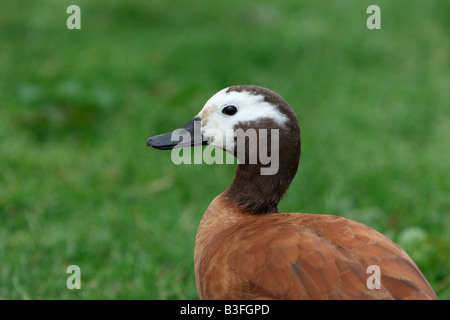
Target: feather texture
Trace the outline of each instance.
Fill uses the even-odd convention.
[[[195,252],[195,269],[197,286],[201,299],[436,299],[435,293],[410,257],[401,248],[386,237],[368,226],[342,217],[316,214],[282,213],[271,213],[256,215],[243,212],[225,193],[218,196],[209,206],[202,219],[197,234]],[[369,289],[366,283],[370,275],[366,270],[371,264],[380,267],[381,289]]]

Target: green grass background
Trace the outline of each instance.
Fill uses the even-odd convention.
[[[302,157],[298,174],[280,207],[281,211],[333,214],[348,217],[377,229],[402,246],[415,260],[441,299],[450,299],[450,37],[450,2],[445,0],[347,1],[246,1],[173,1],[1,0],[0,9],[0,299],[197,299],[193,265],[194,240],[199,220],[212,199],[231,183],[235,165],[173,165],[169,153],[147,148],[144,143],[149,136],[170,131],[192,119],[212,94],[227,86],[237,84],[258,84],[280,93],[296,110],[302,130]],[[381,30],[366,29],[366,8],[373,3],[381,6]],[[81,30],[66,29],[67,7],[73,3],[81,6]],[[66,289],[67,267],[74,264],[81,268],[81,290]]]

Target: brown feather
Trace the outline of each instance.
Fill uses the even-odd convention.
[[[229,198],[222,193],[211,204],[204,214],[198,230],[195,251],[195,270],[198,289],[201,299],[436,299],[434,292],[413,261],[403,250],[390,240],[376,231],[362,224],[341,217],[326,215],[289,213],[255,215],[244,212]],[[376,265],[380,267],[381,279],[381,289],[368,289],[366,282],[369,276],[366,272],[369,265]]]

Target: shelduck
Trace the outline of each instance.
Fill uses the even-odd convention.
[[[293,213],[279,213],[277,207],[297,172],[301,150],[300,129],[295,112],[281,96],[268,89],[251,85],[238,85],[223,89],[210,98],[197,116],[179,130],[147,139],[147,145],[158,149],[169,150],[174,148],[205,144],[225,150],[239,159],[232,184],[212,201],[201,219],[195,242],[194,260],[197,289],[201,299],[437,299],[433,290],[417,266],[405,251],[385,236],[366,225],[338,216],[319,214]],[[257,152],[257,147],[266,148],[266,154]],[[256,131],[256,140],[252,140],[252,136]],[[268,163],[268,154],[273,162]],[[244,136],[241,140],[237,132]]]

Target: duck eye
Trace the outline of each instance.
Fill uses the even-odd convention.
[[[236,107],[232,105],[229,105],[227,106],[222,109],[222,113],[227,115],[231,116],[235,114],[236,114],[237,110],[237,108]]]

